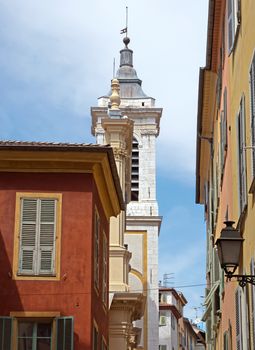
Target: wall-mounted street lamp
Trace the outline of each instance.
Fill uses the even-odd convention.
[[[222,268],[224,269],[225,275],[229,281],[233,278],[237,278],[236,279],[241,287],[245,287],[247,283],[251,283],[251,284],[255,285],[255,275],[233,275],[239,265],[240,255],[244,239],[241,236],[239,230],[233,227],[234,221],[225,221],[226,227],[222,229],[221,233],[220,238],[217,239],[216,244],[218,252],[219,260]]]

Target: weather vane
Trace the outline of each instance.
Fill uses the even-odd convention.
[[[120,31],[120,34],[122,34],[126,33],[126,38],[128,34],[128,8],[126,5],[126,27]]]

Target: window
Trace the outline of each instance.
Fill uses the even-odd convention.
[[[73,350],[73,317],[45,317],[41,315],[40,317],[4,317],[0,318],[0,350],[9,350],[13,349],[18,350]],[[24,313],[20,312],[18,314]]]
[[[55,238],[60,238],[60,221],[61,194],[47,194],[17,193],[16,219],[14,257],[14,267],[16,267],[17,276],[47,276],[59,278],[59,251],[60,239],[58,239],[58,245]]]
[[[171,327],[174,331],[175,329],[175,321],[176,323],[174,315],[171,313]]]
[[[107,239],[105,233],[103,235],[103,247],[102,270],[102,300],[105,305],[107,305],[107,298],[108,296],[107,289],[108,283],[107,285],[108,277],[108,244]]]
[[[159,345],[159,350],[167,350],[167,345]]]
[[[241,300],[241,291],[239,287],[238,287],[235,293],[235,297],[236,315],[236,349],[238,350],[242,350],[242,315],[241,310],[242,305]]]
[[[166,326],[167,322],[167,318],[165,313],[164,311],[160,311],[159,314],[159,325],[162,326]]]
[[[134,137],[133,139],[132,146],[132,150],[131,167],[132,165],[131,172],[131,201],[138,201],[139,199],[139,155],[138,142]]]
[[[225,332],[223,336],[223,341],[224,349],[222,350],[229,350],[228,343],[228,332]]]
[[[0,317],[0,350],[11,350],[11,345],[12,327],[12,318],[10,317]]]
[[[223,175],[224,168],[225,164],[225,160],[227,148],[227,91],[225,87],[223,97],[223,111],[221,112],[220,129],[220,142],[221,140],[220,148],[220,152],[221,170],[221,174]]]
[[[107,350],[107,345],[105,340],[103,336],[102,338],[101,345],[101,350]]]
[[[31,321],[23,320],[18,322],[18,331],[17,350],[37,350],[41,349],[46,350],[50,350],[52,345],[52,323],[50,320],[42,321]]]
[[[94,323],[93,330],[93,350],[98,350],[98,344],[99,342],[98,339],[99,341],[98,337],[99,339],[98,329],[96,325]]]
[[[253,180],[255,177],[255,54],[254,54],[252,63],[250,71],[250,89],[251,109],[251,127],[252,145],[252,174]]]
[[[98,291],[99,287],[99,251],[100,247],[99,243],[100,233],[100,220],[99,215],[97,209],[95,209],[95,217],[94,236],[94,284]]]
[[[239,109],[237,124],[238,122],[238,156],[239,178],[239,194],[240,214],[243,213],[247,203],[246,176],[246,157],[245,144],[246,146],[245,137],[246,133],[245,132],[245,101],[244,97],[242,97],[240,105],[240,111]]]
[[[228,33],[228,53],[230,54],[232,51],[234,47],[236,38],[237,31],[238,31],[241,20],[241,9],[240,0],[228,0],[227,3],[227,13]]]
[[[251,311],[252,321],[251,325],[252,341],[252,348],[254,348],[255,350],[255,285],[251,285]],[[254,275],[255,273],[255,267],[254,258],[252,258],[250,264],[250,271],[251,275]]]

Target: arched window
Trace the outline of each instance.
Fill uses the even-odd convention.
[[[131,167],[132,165],[131,172],[131,201],[138,201],[139,199],[139,156],[138,141],[134,138],[133,137],[132,146],[132,154]]]

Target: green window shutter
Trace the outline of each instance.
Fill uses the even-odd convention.
[[[40,199],[40,208],[39,239],[39,274],[53,274],[55,270],[55,258],[56,224],[56,199]]]
[[[239,287],[238,287],[235,293],[235,297],[236,315],[236,344],[237,350],[242,350],[242,323],[241,304],[241,291]]]
[[[254,55],[250,71],[250,94],[251,114],[251,126],[252,146],[255,147],[255,55]],[[252,148],[252,176],[254,179],[255,175],[255,148]]]
[[[10,317],[0,317],[0,350],[11,350],[12,328],[12,318]]]
[[[253,285],[251,285],[251,307],[252,325],[252,331],[253,347],[255,350],[255,286]],[[254,275],[255,273],[255,265],[254,260],[252,257],[250,265],[250,269],[251,275]]]
[[[37,213],[37,209],[38,201],[35,199],[27,199],[23,198],[21,202],[21,211],[20,234],[20,243],[19,266],[19,273],[31,274],[35,274],[36,264],[36,243],[37,245],[36,238],[36,231]]]
[[[57,331],[56,340],[56,350],[73,350],[74,347],[73,342],[74,342],[73,337],[74,330],[73,329],[73,317],[60,317],[56,318],[56,327]]]

